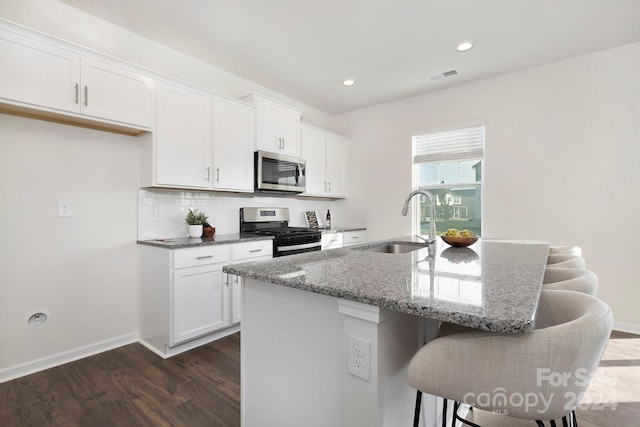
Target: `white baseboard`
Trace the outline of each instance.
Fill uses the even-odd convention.
[[[618,322],[614,322],[613,330],[628,333],[636,334],[640,335],[640,325],[634,324],[622,323]]]
[[[157,355],[165,359],[201,346],[220,339],[240,331],[240,324],[235,324],[235,325],[217,332],[207,335],[201,337],[172,347],[165,346],[163,349],[158,348],[144,340],[140,338],[139,342],[148,349]]]
[[[138,342],[138,333],[132,333],[75,349],[39,359],[22,364],[0,369],[0,383],[45,370],[57,366],[84,358],[116,348],[133,343]]]

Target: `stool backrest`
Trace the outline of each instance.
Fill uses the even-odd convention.
[[[534,420],[555,420],[569,414],[579,403],[599,363],[613,325],[613,318],[609,307],[597,298],[582,293],[570,291],[542,291],[536,321],[536,329],[530,332],[515,334],[501,334],[479,331],[447,335],[429,342],[417,353],[409,364],[408,381],[411,386],[424,392],[465,403],[481,409],[500,412],[518,418]]]
[[[582,269],[586,268],[586,264],[584,259],[580,256],[565,254],[550,254],[547,258],[547,267],[577,268]]]
[[[567,290],[580,292],[595,296],[598,285],[598,280],[597,275],[590,271],[585,269],[553,267],[546,269],[543,279],[543,288],[546,290]]]

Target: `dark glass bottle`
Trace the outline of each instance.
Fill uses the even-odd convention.
[[[329,210],[327,210],[326,219],[326,223],[325,225],[326,229],[330,229],[331,227],[331,215]]]

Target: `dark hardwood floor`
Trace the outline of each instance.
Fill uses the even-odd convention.
[[[240,426],[240,344],[239,333],[229,337],[166,360],[160,358],[139,344],[133,344],[38,373],[0,384],[0,426],[189,426]],[[640,426],[640,336],[613,332],[597,373],[577,415],[580,427]],[[476,410],[470,417],[485,427],[535,427],[535,423],[529,423]]]
[[[133,344],[8,382],[0,384],[0,426],[240,426],[240,344],[239,333],[164,361],[140,344]]]

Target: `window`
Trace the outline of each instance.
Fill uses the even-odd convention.
[[[436,206],[435,214],[430,212],[429,204],[425,197],[421,197],[420,203],[414,205],[414,214],[416,219],[415,232],[421,234],[428,234],[430,221],[435,220],[436,234],[443,234],[448,228],[467,229],[477,235],[481,235],[481,219],[482,207],[481,202],[482,168],[484,153],[484,126],[480,125],[466,128],[413,136],[414,188],[428,191],[435,196]]]

